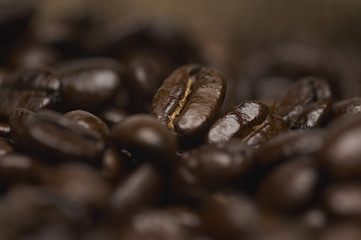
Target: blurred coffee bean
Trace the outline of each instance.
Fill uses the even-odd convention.
[[[6,139],[1,137],[0,138],[0,157],[4,155],[6,155],[15,151],[13,144]]]
[[[163,190],[164,182],[163,177],[157,169],[151,165],[147,164],[144,164],[139,167],[116,186],[110,200],[111,210],[118,218],[125,218],[130,214],[143,208],[151,206],[157,203],[161,200]]]
[[[352,219],[361,220],[361,185],[357,182],[345,182],[343,183],[334,183],[327,187],[324,192],[323,197],[323,206],[326,212],[336,219]]]
[[[251,149],[240,140],[232,139],[226,143],[210,144],[205,144],[182,154],[179,160],[178,167],[182,170],[178,170],[176,176],[183,178],[187,185],[178,187],[182,188],[183,187],[190,188],[194,185],[198,185],[212,189],[218,189],[227,186],[236,185],[249,174],[253,165],[251,154]],[[186,171],[188,175],[192,176],[193,181],[187,181],[190,177],[185,178],[184,174],[179,173]]]
[[[254,152],[254,157],[258,168],[268,168],[273,166],[283,161],[290,159],[294,157],[301,156],[313,155],[317,154],[323,145],[325,138],[326,132],[319,130],[318,131],[312,130],[296,130],[292,131],[288,131],[279,135],[274,137],[264,144]]]
[[[62,85],[60,92],[63,102],[68,109],[82,109],[90,111],[98,110],[99,108],[103,107],[112,102],[114,99],[117,93],[123,86],[123,81],[122,76],[123,68],[121,64],[115,60],[106,58],[90,58],[88,59],[80,59],[65,63],[58,67],[59,76],[61,77]]]
[[[57,160],[79,160],[83,162],[87,162],[93,164],[98,164],[104,148],[104,142],[96,132],[85,128],[65,117],[59,113],[50,110],[46,111],[45,110],[34,114],[23,123],[20,122],[23,126],[22,132],[19,133],[18,144],[26,150],[30,154],[43,159],[49,163],[51,163]]]
[[[87,129],[89,129],[98,134],[105,143],[109,140],[110,131],[108,127],[101,119],[94,115],[86,111],[80,110],[73,110],[75,111],[67,112],[64,116],[64,117],[76,122],[77,123],[81,126]]]
[[[96,210],[101,209],[105,209],[111,192],[111,189],[107,182],[103,179],[98,171],[89,166],[82,164],[69,163],[52,168],[43,174],[42,179],[43,184],[52,191],[64,198],[86,207],[87,208]]]
[[[27,90],[18,90],[10,88],[0,87],[0,119],[7,120],[14,111],[18,108],[24,108],[31,111],[37,111],[46,108],[53,108],[58,101],[58,97],[57,94],[49,93],[45,91]]]
[[[176,217],[164,210],[153,209],[141,211],[130,218],[128,224],[122,227],[119,232],[119,238],[126,240],[140,239],[159,240],[167,240],[171,239],[176,240],[183,240],[192,239],[192,234],[178,222]]]
[[[259,211],[252,201],[245,196],[236,194],[229,194],[215,193],[212,197],[206,200],[201,209],[201,217],[204,223],[205,230],[215,239],[247,239],[262,230],[264,226],[262,226],[262,217]]]
[[[55,74],[48,70],[36,69],[28,69],[24,70],[19,70],[15,72],[3,81],[1,85],[3,87],[16,89],[27,90],[35,90],[51,92],[55,92],[59,90],[61,86],[61,82],[59,78]]]
[[[357,240],[361,238],[361,233],[360,224],[355,222],[347,222],[343,223],[336,223],[332,224],[320,231],[317,235],[317,239],[322,240]]]
[[[308,158],[302,158],[298,159],[294,159],[281,165],[273,170],[270,174],[263,179],[258,189],[257,199],[261,206],[267,208],[285,213],[293,213],[299,211],[301,211],[310,204],[315,197],[319,182],[319,174],[314,163]]]
[[[8,122],[0,122],[0,137],[2,137],[9,138],[10,136],[10,127]]]
[[[150,162],[154,163],[162,167],[166,167],[173,166],[176,152],[178,147],[177,144],[177,140],[166,127],[159,122],[154,116],[145,114],[137,114],[128,117],[124,120],[114,126],[111,130],[111,138],[113,142],[119,149],[125,148],[136,160]]]
[[[299,80],[289,89],[283,97],[280,103],[278,114],[284,118],[290,128],[308,128],[317,127],[324,121],[331,109],[333,97],[330,87],[326,80],[313,77],[307,77]]]
[[[330,119],[333,120],[341,117],[344,118],[350,117],[361,112],[361,98],[359,97],[353,97],[355,98],[351,98],[336,102],[335,104],[334,102],[332,109]]]
[[[293,83],[292,79],[286,77],[276,76],[266,76],[255,80],[253,83],[254,85],[252,88],[254,92],[253,94],[255,99],[261,100],[274,99],[281,99],[284,94],[285,89],[289,89],[292,85]]]
[[[224,115],[215,122],[210,128],[206,136],[206,141],[210,143],[225,142],[234,137],[238,138],[242,138],[254,128],[259,125],[268,117],[269,111],[268,107],[264,104],[259,102],[244,102],[234,107],[230,110]]]
[[[41,165],[38,161],[27,156],[23,154],[15,153],[8,152],[7,154],[0,157],[0,181],[1,181],[0,185],[5,186],[11,184],[22,182],[27,183],[36,182],[39,178],[40,173],[43,169]]]
[[[107,126],[111,127],[120,122],[124,120],[129,114],[126,112],[122,110],[117,107],[110,107],[106,109],[98,116],[107,124]]]
[[[25,129],[25,122],[35,113],[33,112],[23,108],[18,108],[13,111],[13,112],[9,118],[9,124],[11,136],[11,138],[18,146],[22,140],[22,138],[24,135],[26,130]]]
[[[218,112],[223,101],[226,88],[225,81],[219,72],[215,70],[194,65],[187,65],[176,70],[164,81],[154,97],[151,113],[156,116],[159,120],[179,136],[183,138],[189,139],[201,136],[212,123]]]
[[[101,169],[101,173],[104,178],[109,180],[111,181],[115,180],[123,175],[129,166],[128,159],[112,147],[108,147],[104,152],[102,160]]]
[[[361,173],[361,163],[360,159],[361,153],[361,149],[358,144],[361,140],[361,115],[356,115],[351,117],[337,121],[331,126],[327,135],[326,140],[319,154],[319,163],[325,173],[333,178],[342,179],[360,179]]]

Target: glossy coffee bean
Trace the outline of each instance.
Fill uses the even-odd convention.
[[[101,209],[105,208],[111,192],[110,186],[108,184],[101,176],[99,172],[91,167],[84,164],[74,163],[70,163],[62,165],[50,169],[42,175],[42,181],[45,186],[63,198],[74,202],[90,209]]]
[[[10,127],[8,122],[0,122],[0,137],[2,137],[9,138],[10,136]]]
[[[218,71],[208,68],[201,67],[196,65],[187,65],[176,70],[166,79],[154,97],[151,113],[170,129],[182,138],[193,138],[204,133],[207,128],[213,121],[223,101],[226,88],[226,82]]]
[[[243,138],[243,141],[249,145],[254,147],[258,147],[274,137],[286,131],[287,129],[286,122],[280,117],[275,117],[275,118],[268,120],[257,126],[247,135]]]
[[[319,126],[326,118],[331,108],[333,97],[330,87],[327,81],[321,78],[307,77],[299,80],[289,89],[283,97],[280,103],[278,114],[284,118],[288,125],[292,128],[310,128]]]
[[[31,111],[37,111],[45,108],[49,108],[54,107],[58,100],[57,94],[52,93],[48,93],[44,91],[24,90],[18,90],[7,88],[0,88],[0,118],[6,120],[7,120],[16,108],[24,108]]]
[[[114,126],[111,130],[111,138],[114,144],[120,149],[125,149],[137,160],[155,163],[161,166],[173,166],[174,164],[175,155],[177,148],[177,140],[165,126],[152,115],[142,114],[137,114],[128,117],[124,120]]]
[[[330,115],[331,120],[333,120],[341,117],[344,118],[350,117],[361,112],[361,98],[359,97],[355,97],[353,98],[347,99],[334,103],[332,108],[331,117]]]
[[[101,169],[101,173],[104,178],[109,180],[111,181],[115,180],[123,175],[127,169],[130,164],[127,160],[130,160],[125,157],[125,156],[121,155],[118,151],[111,147],[108,147],[104,152],[102,159]]]
[[[73,110],[75,111],[67,112],[64,116],[64,117],[76,122],[77,123],[81,126],[92,131],[97,133],[105,143],[109,140],[110,131],[107,125],[99,118],[93,114],[90,113],[86,111],[80,110]]]
[[[328,187],[326,189],[323,195],[323,206],[326,212],[332,216],[337,219],[343,218],[350,219],[357,219],[357,220],[361,219],[361,185],[357,182],[353,182],[347,183],[336,183],[332,184]]]
[[[206,136],[206,141],[210,143],[225,142],[234,137],[242,138],[256,126],[261,124],[268,116],[269,112],[269,108],[265,104],[258,102],[245,102],[234,107],[223,116],[216,121],[210,128]]]
[[[6,155],[15,151],[13,144],[6,139],[1,137],[0,138],[0,156]]]
[[[199,185],[207,188],[214,189],[238,184],[250,173],[252,166],[251,149],[240,140],[233,139],[226,143],[210,144],[204,144],[199,147],[183,153],[180,158],[178,165],[178,176],[188,183],[186,187],[190,188],[195,185]]]
[[[3,81],[1,85],[4,87],[25,90],[36,90],[43,91],[54,92],[59,90],[61,86],[61,82],[59,78],[53,73],[47,70],[43,70],[33,69],[32,70],[28,69],[29,70],[20,70],[14,73]]]
[[[263,207],[286,213],[290,213],[299,211],[308,206],[314,198],[319,182],[319,175],[314,163],[312,163],[312,159],[306,159],[295,159],[285,163],[276,168],[267,176],[263,179],[258,189],[257,197],[259,204]]]
[[[31,155],[35,155],[45,160],[50,163],[56,160],[79,160],[94,164],[99,161],[104,149],[104,143],[98,135],[93,131],[80,126],[76,123],[66,118],[59,113],[51,111],[42,111],[35,114],[24,122],[23,132],[19,134],[18,143],[21,146]]]
[[[359,147],[361,127],[361,115],[356,115],[354,116],[337,122],[330,128],[323,147],[322,148],[318,157],[319,163],[325,173],[333,178],[342,179],[360,179],[361,173],[361,161],[359,160],[361,155],[361,148]]]
[[[62,80],[61,96],[64,104],[69,108],[75,109],[96,110],[108,104],[112,101],[119,90],[123,86],[122,71],[122,67],[119,62],[111,59],[103,58],[92,58],[88,59],[73,60],[72,62],[65,63],[57,69]]]
[[[148,207],[158,203],[161,199],[164,184],[162,175],[160,173],[156,168],[148,164],[144,164],[139,167],[116,186],[114,191],[110,199],[110,203],[113,214],[120,218],[125,218],[130,214],[142,208]]]
[[[299,156],[311,155],[315,155],[321,148],[325,140],[326,134],[324,131],[318,130],[320,131],[300,130],[293,131],[289,131],[278,135],[268,141],[255,151],[254,156],[258,168],[267,168],[275,165],[283,161]]]

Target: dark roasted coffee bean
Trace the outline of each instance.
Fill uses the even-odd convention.
[[[235,107],[234,107],[223,116],[214,123],[210,128],[206,136],[206,141],[210,143],[225,142],[234,137],[242,138],[248,133],[255,127],[261,124],[268,116],[269,112],[269,108],[265,104],[257,102],[245,102]]]
[[[101,139],[100,136],[91,130],[80,126],[71,120],[66,118],[60,114],[52,111],[42,111],[33,115],[24,123],[23,132],[19,134],[18,142],[29,154],[38,156],[49,162],[53,162],[55,160],[79,160],[95,164],[99,161],[104,149],[104,143]]]
[[[205,201],[201,209],[201,217],[204,223],[204,228],[210,235],[216,239],[245,239],[248,237],[253,236],[263,228],[262,223],[261,215],[255,204],[250,199],[245,196],[237,194],[229,194],[215,193],[213,196]]]
[[[43,169],[40,163],[34,159],[31,158],[25,155],[16,153],[11,153],[13,154],[8,154],[0,157],[0,179],[1,185],[5,185],[22,182],[28,183],[33,182],[38,180],[40,174]]]
[[[9,118],[9,124],[11,136],[12,140],[17,144],[18,144],[22,141],[21,140],[25,133],[25,122],[35,113],[33,112],[23,108],[18,108],[13,111],[13,112]]]
[[[3,137],[8,138],[10,135],[10,127],[8,122],[0,122],[0,137]]]
[[[257,199],[261,206],[285,213],[291,213],[304,210],[303,208],[307,207],[314,198],[319,182],[319,175],[315,165],[309,158],[302,159],[295,159],[285,163],[274,169],[269,175],[264,178],[259,187],[257,195]]]
[[[148,207],[157,203],[161,198],[164,183],[163,182],[163,178],[159,171],[149,164],[145,164],[140,166],[132,173],[126,178],[117,185],[112,195],[110,200],[111,208],[115,215],[121,218],[127,217],[128,215],[141,208]]]
[[[197,211],[195,211],[183,205],[173,205],[171,206],[167,206],[165,210],[174,216],[179,224],[183,227],[193,232],[198,232],[202,231],[203,223]]]
[[[360,162],[361,150],[359,143],[361,140],[361,115],[357,115],[337,122],[330,129],[323,147],[320,151],[319,158],[319,162],[323,171],[333,178],[346,179],[360,179],[361,175],[361,160]]]
[[[16,89],[27,90],[35,90],[52,92],[60,90],[61,83],[60,79],[51,72],[47,70],[42,70],[34,69],[32,70],[25,70],[19,71],[13,74],[4,80],[1,85],[3,87]]]
[[[126,112],[116,107],[111,107],[106,109],[98,116],[110,127],[111,127],[120,122],[124,120],[129,114]]]
[[[69,108],[75,109],[96,110],[110,103],[115,97],[120,88],[123,86],[123,80],[121,75],[123,70],[121,64],[113,59],[99,58],[91,58],[87,59],[74,60],[71,62],[65,63],[58,68],[58,71],[62,81],[62,87],[60,93],[65,105]]]
[[[9,141],[4,138],[0,137],[0,157],[4,155],[6,155],[15,151],[13,144],[9,142]]]
[[[67,112],[64,116],[64,117],[74,121],[80,125],[97,133],[105,143],[109,140],[110,131],[108,127],[101,119],[94,115],[86,111],[80,110],[73,110],[75,111]]]
[[[286,123],[283,119],[279,117],[275,117],[275,118],[264,122],[258,126],[254,129],[245,137],[244,137],[243,141],[249,145],[254,147],[258,147],[279,134],[285,132],[287,129]]]
[[[143,161],[152,162],[162,166],[173,166],[176,152],[177,150],[177,140],[166,127],[159,122],[154,116],[145,114],[137,114],[129,117],[114,126],[111,130],[111,138],[116,146],[121,149],[123,148],[129,152],[136,160]]]
[[[181,185],[177,187],[184,188],[190,188],[195,185],[195,186],[199,185],[207,188],[214,189],[237,184],[249,174],[252,167],[251,148],[250,148],[240,140],[233,139],[226,143],[210,144],[205,144],[199,147],[183,153],[180,158],[178,165],[178,169],[176,177],[182,178],[187,184],[183,186]]]
[[[49,93],[44,91],[24,90],[18,90],[7,88],[0,88],[0,119],[7,120],[16,108],[24,108],[31,111],[37,111],[41,109],[48,108],[55,106],[57,99],[57,94]]]
[[[331,108],[333,97],[330,87],[327,81],[321,78],[307,77],[297,81],[286,93],[283,97],[280,103],[278,114],[284,118],[288,125],[292,128],[310,128],[319,126],[327,116]]]
[[[64,198],[89,208],[100,209],[105,208],[109,198],[111,191],[110,187],[107,182],[103,179],[98,171],[87,165],[83,164],[79,164],[69,163],[50,169],[42,175],[42,181],[45,186],[60,196]]]
[[[298,130],[294,131],[289,131],[278,135],[268,141],[255,151],[254,156],[256,164],[260,168],[268,168],[288,159],[299,156],[312,155],[316,154],[321,148],[325,140],[325,132],[321,131],[302,130]]]
[[[199,136],[204,133],[207,128],[213,121],[223,101],[226,88],[226,82],[218,71],[211,69],[202,67],[195,65],[188,65],[178,69],[174,72],[165,80],[153,99],[152,112],[161,122],[169,127],[173,131],[183,138],[192,138]]]
[[[356,97],[352,98],[341,101],[334,103],[330,117],[332,121],[333,120],[340,117],[345,118],[352,116],[356,114],[361,113],[361,98],[359,97]]]
[[[336,218],[350,219],[354,219],[361,220],[361,186],[358,182],[350,183],[334,183],[327,187],[324,193],[323,198],[323,206],[326,212],[330,214]]]
[[[193,239],[190,231],[189,231],[180,224],[175,216],[166,211],[162,210],[154,209],[141,211],[130,218],[128,224],[122,226],[120,230],[118,235],[120,239],[127,240],[149,239],[150,240],[184,240]]]
[[[122,155],[116,150],[110,147],[109,148],[105,150],[102,160],[101,171],[103,177],[112,181],[120,177],[127,169],[128,165],[130,165],[127,161],[126,157]]]

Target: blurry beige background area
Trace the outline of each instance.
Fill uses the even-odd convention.
[[[356,43],[361,42],[361,1],[357,0],[296,0],[292,1],[282,0],[191,0],[177,1],[157,0],[61,0],[40,0],[39,19],[51,19],[70,12],[80,10],[87,10],[108,19],[112,19],[128,15],[144,15],[173,21],[191,28],[196,29],[200,27],[221,32],[230,32],[244,39],[269,37],[286,35],[291,33],[304,31],[311,32],[324,36],[329,40],[341,41],[346,40]]]

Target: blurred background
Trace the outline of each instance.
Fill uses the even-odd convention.
[[[241,39],[248,39],[278,37],[284,37],[290,34],[298,34],[304,32],[310,32],[336,42],[343,41],[358,43],[361,39],[361,1],[353,0],[308,0],[298,1],[276,0],[272,1],[262,0],[225,0],[221,1],[209,0],[192,0],[178,1],[156,0],[109,0],[105,1],[93,0],[64,0],[60,1],[52,0],[42,0],[40,5],[39,14],[39,19],[53,19],[70,12],[86,10],[107,19],[112,19],[128,15],[144,15],[169,20],[193,29],[204,28],[211,30],[230,32]]]

